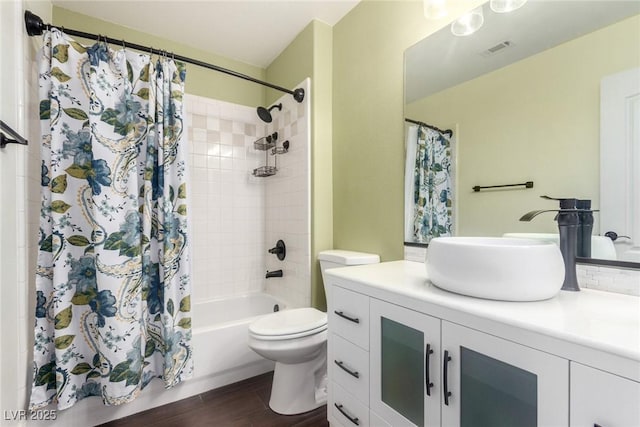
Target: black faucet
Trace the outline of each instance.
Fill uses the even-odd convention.
[[[272,278],[275,277],[283,277],[283,271],[281,270],[276,270],[274,271],[267,271],[266,275],[266,279]]]
[[[576,260],[578,237],[578,230],[580,223],[579,211],[576,207],[576,199],[553,199],[560,201],[560,210],[540,210],[528,212],[520,218],[520,221],[529,221],[539,214],[546,212],[557,212],[556,218],[559,230],[560,250],[564,261],[565,269],[565,278],[561,289],[571,291],[581,291],[577,282],[576,265]],[[540,196],[547,199],[552,199],[546,196]]]

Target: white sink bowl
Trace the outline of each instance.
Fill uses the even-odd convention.
[[[551,242],[538,240],[517,238],[463,237],[444,237],[432,239],[429,243],[426,261],[428,277],[434,285],[445,290],[465,295],[482,298],[507,301],[534,301],[552,298],[560,291],[564,278],[564,265],[562,256],[558,246]]]

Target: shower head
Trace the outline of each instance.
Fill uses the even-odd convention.
[[[266,123],[271,123],[272,121],[271,109],[272,110],[276,107],[280,112],[282,109],[282,103],[272,106],[268,109],[262,106],[257,107],[257,113],[260,119]]]

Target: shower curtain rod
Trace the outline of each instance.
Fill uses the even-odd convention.
[[[450,139],[453,135],[453,131],[450,129],[442,130],[439,128],[435,126],[429,125],[423,122],[407,118],[405,118],[405,122],[407,122],[423,126],[434,130],[439,132],[443,134],[449,134]]]
[[[116,44],[128,48],[159,54],[165,54],[166,52],[149,46],[145,46],[121,40],[114,39],[109,37],[85,32],[81,31],[57,27],[50,24],[44,24],[40,17],[27,10],[24,16],[26,30],[29,36],[41,35],[44,30],[49,30],[56,28],[69,35],[91,39],[105,40],[107,43]],[[303,88],[298,88],[293,91],[283,87],[269,83],[235,71],[194,59],[171,53],[171,57],[176,60],[189,63],[259,84],[286,93],[291,94],[296,101],[300,103],[304,100],[305,92]]]

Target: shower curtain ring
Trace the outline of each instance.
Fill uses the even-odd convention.
[[[122,44],[122,49],[124,50],[126,49],[126,45],[124,39],[121,40]]]

